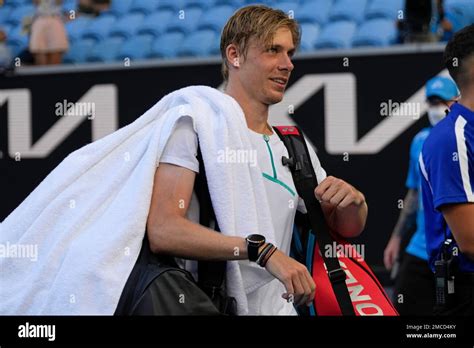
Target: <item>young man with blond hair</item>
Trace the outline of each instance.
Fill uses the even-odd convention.
[[[266,246],[264,242],[255,250],[252,241],[264,236],[246,238],[226,236],[199,224],[196,215],[198,204],[193,197],[193,187],[196,173],[200,170],[196,157],[198,140],[189,118],[180,119],[166,146],[155,174],[152,200],[147,223],[147,234],[153,252],[171,255],[189,260],[239,260],[244,284],[257,276],[273,278],[269,282],[247,294],[249,313],[254,315],[297,314],[293,305],[310,304],[314,298],[315,284],[306,267],[289,256],[292,231],[296,210],[305,211],[304,203],[297,195],[290,171],[278,159],[288,154],[284,145],[268,123],[268,107],[281,101],[294,67],[292,58],[300,41],[300,31],[295,20],[288,18],[284,12],[264,6],[248,6],[238,10],[228,21],[223,30],[221,39],[222,71],[225,82],[225,93],[235,99],[245,115],[249,136],[257,153],[258,164],[261,169],[275,233],[275,245],[277,249],[268,260],[264,268],[250,265]],[[356,237],[364,227],[367,215],[367,207],[363,194],[341,179],[326,175],[314,151],[310,148],[311,158],[319,184],[315,189],[315,195],[322,203],[324,213],[330,227],[345,237]],[[185,203],[185,209],[180,208],[180,201]],[[237,256],[234,251],[236,247],[241,251]],[[186,268],[192,268],[188,262]]]

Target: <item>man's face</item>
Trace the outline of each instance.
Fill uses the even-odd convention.
[[[281,28],[276,31],[271,44],[265,47],[264,43],[259,43],[251,39],[245,59],[242,56],[239,63],[240,67],[235,77],[238,79],[249,97],[262,103],[268,105],[274,104],[281,101],[292,70],[294,67],[291,60],[295,50],[292,35],[289,29],[285,28]]]
[[[454,100],[444,100],[438,97],[434,97],[427,100],[428,108],[428,118],[430,123],[433,127],[443,119],[446,115],[446,110],[448,110],[454,102]]]

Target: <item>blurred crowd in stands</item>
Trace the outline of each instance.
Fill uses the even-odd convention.
[[[135,45],[129,42],[130,50],[148,45],[147,53],[139,54],[137,58],[172,58],[187,55],[218,55],[218,43],[214,43],[209,50],[193,49],[169,53],[163,48],[164,53],[150,54],[152,44],[163,46],[170,42],[180,45],[185,43],[180,41],[189,34],[184,31],[183,35],[161,35],[169,34],[160,22],[160,13],[164,19],[167,12],[180,17],[179,6],[199,6],[200,1],[207,11],[211,6],[236,8],[252,3],[263,3],[293,13],[302,25],[303,32],[302,51],[318,51],[325,48],[347,48],[365,46],[383,46],[396,44],[436,42],[449,40],[453,33],[474,22],[474,0],[361,0],[357,1],[339,0],[266,0],[259,1],[237,0],[176,0],[176,6],[168,8],[159,7],[161,2],[172,3],[164,0],[150,0],[144,5],[142,0],[64,0],[0,0],[0,69],[6,69],[24,65],[48,65],[65,63],[80,63],[88,61],[116,61],[121,58],[118,54],[107,58],[106,54],[88,59],[86,50],[90,50],[95,45],[97,49],[118,49],[129,41],[136,41]],[[80,18],[91,19],[81,27],[86,27],[95,21],[97,25],[102,18],[104,25],[114,26],[104,19],[108,16],[117,18],[106,18],[119,23],[120,17],[133,16],[126,8],[123,13],[114,12],[114,6],[124,7],[127,2],[133,8],[134,1],[140,7],[149,7],[153,3],[157,4],[150,13],[142,12],[143,18],[134,18],[135,22],[146,22],[145,19],[159,19],[154,22],[162,37],[159,41],[157,35],[127,36],[104,43],[97,39],[81,41],[72,36],[76,26],[68,24]],[[344,8],[343,2],[355,6],[371,7],[374,13],[392,4],[390,15],[374,19],[372,15],[364,13],[361,18],[352,20],[330,12],[338,6]],[[202,35],[196,37],[218,42],[219,38],[219,26],[210,34],[204,31]],[[308,19],[312,14],[306,11],[314,8],[314,23]],[[339,44],[330,41],[338,35],[342,36]],[[206,44],[193,38],[190,42],[195,45]],[[317,18],[322,14],[327,17],[327,21]],[[366,35],[379,35],[379,38],[367,38]],[[334,19],[343,19],[335,24]]]

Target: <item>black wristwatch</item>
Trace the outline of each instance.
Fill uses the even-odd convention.
[[[258,257],[258,248],[264,244],[266,240],[264,236],[263,235],[255,234],[252,234],[246,237],[248,257],[250,261],[256,262]]]

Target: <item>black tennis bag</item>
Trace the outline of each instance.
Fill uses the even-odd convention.
[[[179,267],[172,256],[152,253],[146,232],[140,254],[123,290],[116,310],[114,315],[236,315],[236,303],[235,299],[226,295],[225,286],[226,261],[198,261],[198,281],[196,281],[191,273]],[[198,148],[199,172],[196,176],[194,188],[200,207],[200,224],[219,231],[208,189],[204,165],[199,146]]]

